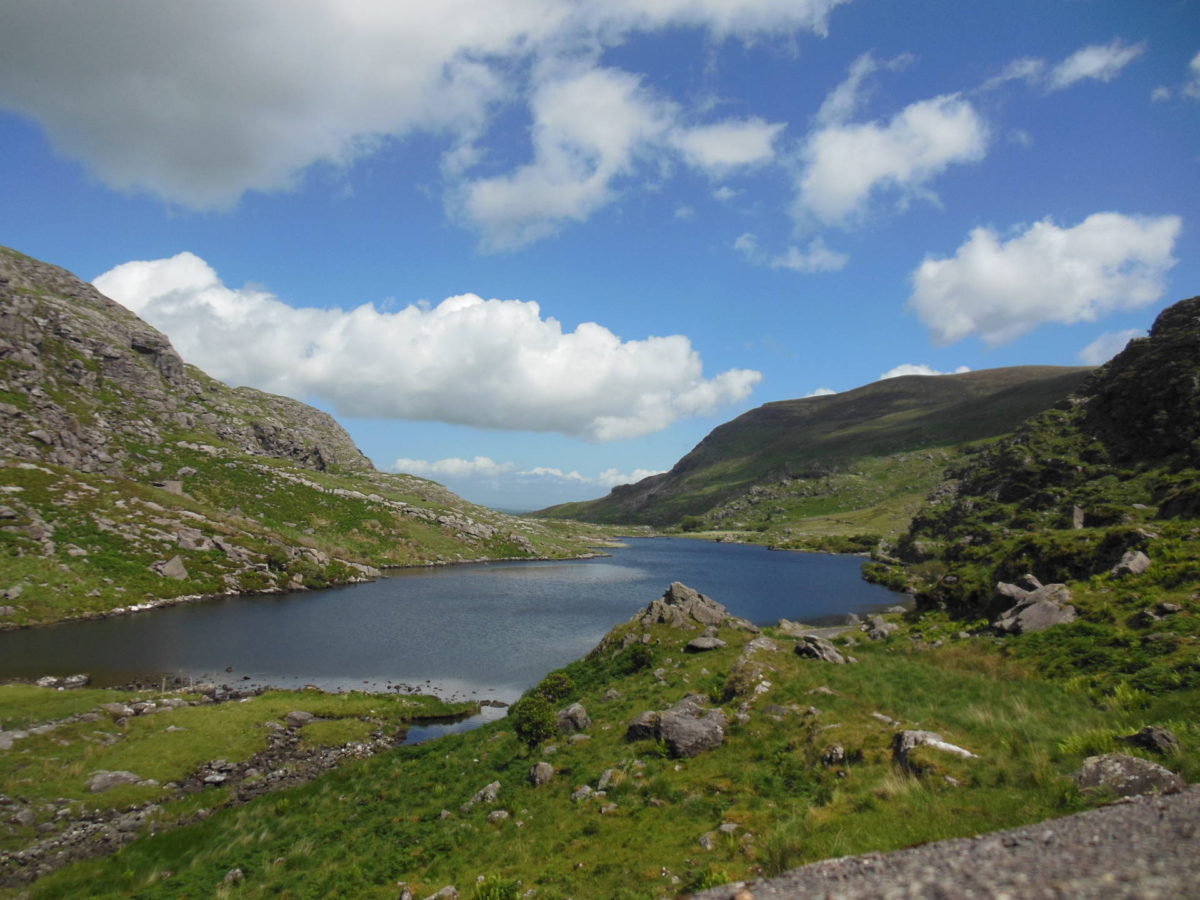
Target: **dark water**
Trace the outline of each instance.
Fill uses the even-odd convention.
[[[311,683],[326,689],[384,689],[402,683],[460,698],[511,700],[549,671],[586,654],[613,625],[628,619],[674,581],[681,581],[725,604],[734,613],[761,624],[783,617],[810,622],[821,617],[867,610],[896,602],[899,596],[861,580],[857,558],[768,551],[760,547],[671,539],[635,539],[608,558],[570,562],[500,563],[402,571],[373,583],[285,595],[239,597],[178,606],[137,614],[0,634],[0,678],[88,672],[96,684],[117,684],[152,673],[170,673],[234,684],[244,681],[290,687]]]

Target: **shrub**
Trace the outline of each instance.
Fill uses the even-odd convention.
[[[536,689],[516,702],[509,710],[508,717],[511,721],[516,736],[531,749],[555,734],[555,716],[550,703]]]
[[[575,693],[576,687],[571,677],[564,672],[558,671],[549,674],[535,687],[534,691],[549,703],[559,702],[569,697]]]

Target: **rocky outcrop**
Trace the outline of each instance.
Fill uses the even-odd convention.
[[[633,621],[644,626],[663,624],[682,629],[694,629],[698,627],[729,625],[757,633],[758,628],[746,620],[732,616],[723,605],[683,584],[674,581],[660,598],[651,602],[645,610],[635,616]]]
[[[649,711],[639,714],[629,725],[626,732],[626,739],[631,741],[652,739],[664,741],[671,756],[678,758],[689,758],[720,746],[724,741],[728,721],[722,709],[709,709],[704,706],[704,698],[698,695],[688,695],[672,707],[662,712]]]
[[[1055,625],[1075,621],[1076,610],[1072,603],[1073,598],[1069,589],[1063,584],[1051,584],[1040,587],[1033,591],[1025,591],[1014,584],[997,584],[997,595],[1020,598],[1016,604],[1003,612],[993,623],[995,630],[1002,634],[1019,634],[1040,631]]]
[[[856,662],[854,657],[843,655],[830,641],[816,635],[807,634],[801,636],[795,648],[795,652],[798,656],[839,665]]]
[[[0,248],[0,383],[15,402],[0,403],[0,456],[50,462],[87,472],[140,475],[139,446],[159,446],[179,434],[206,434],[250,454],[279,457],[315,470],[368,471],[374,470],[346,432],[328,415],[301,402],[247,388],[232,389],[185,365],[167,337],[65,270]]]

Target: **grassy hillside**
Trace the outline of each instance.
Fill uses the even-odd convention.
[[[42,623],[196,595],[293,590],[372,577],[379,567],[482,559],[578,556],[601,538],[595,529],[531,521],[476,507],[424,478],[378,473],[332,417],[296,401],[247,388],[232,389],[183,362],[163,335],[68,272],[0,247],[0,628]]]
[[[598,522],[634,522],[661,525],[677,523],[690,515],[704,515],[749,493],[754,487],[796,481],[814,481],[861,468],[867,459],[877,466],[887,457],[955,446],[1007,433],[1025,418],[1056,403],[1078,386],[1090,370],[1058,367],[1015,367],[935,377],[909,376],[877,382],[840,394],[765,404],[717,428],[674,466],[670,472],[617,487],[604,499],[556,506],[538,515]]]
[[[39,880],[23,896],[38,898],[336,897],[393,900],[407,887],[417,899],[454,884],[464,898],[651,900],[831,856],[893,848],[1034,821],[1103,801],[1103,795],[1080,796],[1069,777],[1086,755],[1115,749],[1149,756],[1194,779],[1200,774],[1200,731],[1186,714],[1200,697],[1195,690],[1104,697],[1076,684],[1036,677],[1035,647],[1018,639],[1019,654],[985,636],[957,637],[957,624],[907,624],[882,642],[848,647],[859,662],[840,666],[796,655],[797,638],[772,631],[766,644],[728,620],[716,631],[728,645],[706,653],[683,652],[699,630],[633,622],[616,628],[592,655],[547,678],[508,719],[422,746],[397,748],[345,765],[305,786],[269,794],[176,830],[140,838],[113,856],[74,865]],[[692,757],[678,757],[665,742],[627,736],[627,725],[643,711],[667,709],[689,693],[727,716],[724,743]],[[893,737],[904,727],[931,730],[977,755],[970,760],[922,748],[903,767],[894,760]],[[1175,728],[1181,753],[1166,759],[1122,744],[1118,738],[1152,722]],[[580,734],[537,733],[540,711],[562,708],[581,701],[592,722]],[[553,769],[548,781],[535,788],[528,775],[538,761]],[[190,802],[216,807],[220,789],[207,787]],[[105,751],[104,768],[123,767],[119,743]],[[498,782],[494,800],[470,800],[492,782]],[[78,753],[46,746],[43,755]],[[254,700],[243,716],[260,716]],[[66,777],[85,780],[87,766]]]

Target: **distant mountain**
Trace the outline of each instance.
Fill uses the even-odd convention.
[[[94,613],[185,595],[282,590],[369,577],[380,567],[493,558],[576,555],[586,549],[572,531],[476,507],[424,478],[378,473],[332,417],[297,401],[247,388],[231,388],[184,363],[164,335],[62,268],[0,248],[0,627]]]
[[[668,472],[614,488],[607,497],[591,501],[565,504],[541,511],[538,515],[607,523],[674,524],[689,516],[702,516],[757,488],[802,480],[814,481],[857,467],[862,461],[946,447],[1006,434],[1026,418],[1062,400],[1084,381],[1090,368],[1024,366],[938,376],[906,376],[879,381],[838,394],[768,403],[716,428]]]

